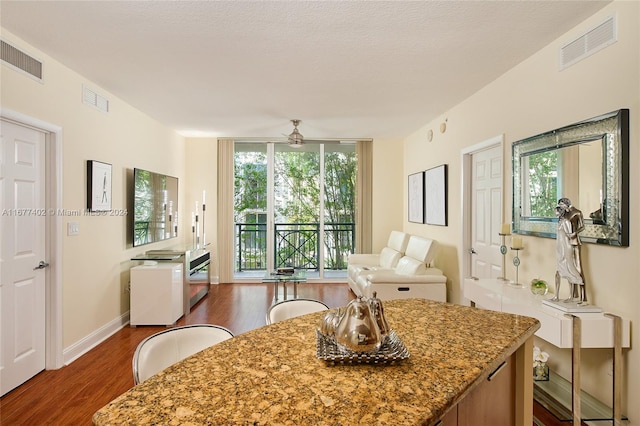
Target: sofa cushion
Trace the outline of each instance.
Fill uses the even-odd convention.
[[[426,265],[422,262],[409,256],[404,256],[399,260],[394,272],[399,275],[424,275],[426,271]]]
[[[401,253],[393,249],[388,247],[384,247],[380,252],[379,261],[379,267],[386,269],[392,269],[396,266],[402,255]]]
[[[437,241],[430,239],[411,235],[405,253],[405,255],[417,260],[422,263],[429,265],[433,260],[437,251],[438,245]]]
[[[402,255],[404,255],[410,236],[409,234],[399,231],[391,231],[387,244],[387,248],[388,247],[398,252]]]

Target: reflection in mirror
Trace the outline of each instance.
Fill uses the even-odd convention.
[[[602,208],[603,185],[602,168],[602,140],[599,139],[557,149],[524,154],[521,158],[522,169],[529,172],[523,175],[522,198],[522,215],[528,217],[553,218],[557,200],[565,194],[577,194],[572,200],[574,205],[582,206],[585,212],[600,212]]]
[[[555,217],[554,210],[558,199],[566,197],[572,200],[572,204],[580,208],[585,216],[585,230],[581,235],[582,241],[624,246],[628,246],[628,161],[627,154],[629,141],[628,110],[621,110],[513,143],[513,232],[555,238]]]
[[[178,220],[177,216],[178,208],[178,178],[172,177],[136,168],[134,172],[134,186],[133,245],[137,246],[163,240],[177,236]]]

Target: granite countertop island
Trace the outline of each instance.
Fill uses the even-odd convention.
[[[247,332],[213,346],[172,366],[123,394],[94,414],[94,425],[144,424],[183,425],[244,424],[320,425],[375,424],[403,425],[434,424],[515,352],[521,365],[517,369],[520,417],[527,417],[527,404],[532,391],[532,336],[541,324],[533,318],[420,299],[384,301],[385,314],[388,322],[410,352],[409,358],[392,365],[331,365],[316,357],[316,330],[324,313],[309,314]]]

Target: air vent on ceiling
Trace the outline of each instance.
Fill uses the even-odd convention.
[[[33,78],[41,82],[43,78],[43,63],[12,45],[0,39],[0,59],[12,68]]]
[[[104,112],[109,112],[109,100],[105,97],[101,95],[89,88],[83,85],[83,103]]]
[[[617,41],[617,32],[615,16],[612,16],[599,25],[593,28],[574,40],[566,44],[560,48],[560,69],[563,70],[589,56]]]

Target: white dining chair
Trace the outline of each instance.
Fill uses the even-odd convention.
[[[149,336],[139,343],[134,353],[132,362],[134,381],[136,385],[146,380],[151,376],[159,372],[183,359],[215,344],[234,337],[232,332],[221,326],[209,324],[194,324],[167,329]]]
[[[266,324],[269,325],[274,323],[280,321],[309,313],[317,312],[329,309],[327,305],[320,301],[309,299],[288,299],[274,304],[268,309],[266,317]]]

